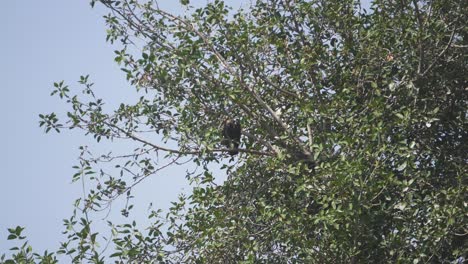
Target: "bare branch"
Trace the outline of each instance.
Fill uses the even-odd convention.
[[[152,147],[157,150],[159,150],[175,154],[184,155],[197,155],[201,154],[205,151],[199,149],[195,150],[186,150],[188,151],[183,150],[173,149],[157,145],[154,144],[146,140],[141,138],[138,136],[119,127],[106,122],[103,123],[118,130],[123,133],[128,137],[136,141],[143,143]],[[245,149],[238,149],[239,152],[269,156],[276,156],[275,152],[267,152]],[[206,149],[207,152],[228,152],[232,149],[220,148],[222,149]]]
[[[449,41],[447,44],[447,45],[438,55],[429,66],[422,74],[420,74],[421,77],[425,76],[434,66],[437,61],[445,54],[451,45],[455,34],[455,29],[454,29],[451,34]]]
[[[423,24],[417,1],[415,0],[412,1],[415,8],[416,16],[418,23],[419,27],[418,40],[419,58],[418,67],[418,74],[420,74],[422,70],[422,66],[424,59],[424,50],[422,44],[422,38]]]

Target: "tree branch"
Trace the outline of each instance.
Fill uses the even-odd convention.
[[[269,113],[280,126],[291,135],[293,134],[289,130],[288,126],[277,116],[273,110],[253,89],[253,88],[247,85],[239,78],[237,73],[227,62],[224,58],[213,46],[209,41],[206,35],[205,35],[198,30],[191,24],[185,21],[180,18],[175,16],[160,9],[156,10],[162,15],[173,21],[179,22],[179,25],[183,25],[186,29],[190,30],[198,35],[202,39],[205,44],[217,58],[221,63],[228,71],[232,75],[237,77],[241,84],[244,89],[250,93],[263,108],[269,112]]]
[[[191,150],[185,151],[183,150],[173,149],[157,145],[154,144],[146,140],[141,138],[138,136],[119,127],[106,122],[103,122],[107,125],[118,130],[123,133],[129,138],[142,143],[150,146],[157,150],[159,150],[175,154],[184,155],[197,155],[201,154],[205,151],[199,149],[195,150]],[[269,156],[276,156],[276,153],[272,152],[266,152],[254,150],[244,149],[236,149],[240,152],[260,155]],[[226,152],[233,151],[230,149],[223,148],[219,149],[206,149],[206,151],[214,153],[215,152]]]
[[[449,41],[447,44],[447,45],[438,55],[429,66],[422,74],[420,74],[421,77],[425,76],[434,66],[437,61],[442,57],[449,48],[451,46],[455,33],[455,29],[454,29],[451,34]]]
[[[418,35],[418,44],[419,54],[418,71],[417,69],[419,75],[420,74],[422,70],[422,66],[424,59],[424,50],[422,46],[422,36],[423,24],[417,1],[415,0],[412,1],[415,8],[416,16],[418,23],[419,30]]]

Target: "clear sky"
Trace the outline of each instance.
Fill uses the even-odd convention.
[[[67,111],[66,105],[55,97],[49,97],[54,82],[63,80],[73,88],[80,88],[77,83],[79,76],[89,74],[92,81],[96,83],[95,87],[97,95],[112,103],[129,102],[136,96],[134,90],[126,81],[123,74],[114,62],[114,48],[105,42],[105,26],[101,16],[107,12],[101,8],[91,9],[87,0],[64,1],[60,0],[19,1],[3,1],[0,19],[0,30],[2,38],[0,42],[0,69],[1,85],[0,110],[2,114],[0,134],[0,142],[3,147],[0,153],[0,255],[13,245],[7,239],[7,227],[26,226],[25,233],[34,248],[41,251],[47,249],[56,250],[64,239],[60,232],[64,230],[61,219],[68,218],[72,213],[74,200],[81,195],[80,184],[71,184],[71,179],[74,172],[72,166],[78,163],[79,146],[84,145],[90,146],[97,153],[110,150],[117,152],[126,147],[121,144],[96,144],[91,137],[85,137],[83,133],[78,131],[45,134],[38,124],[38,114],[54,112],[63,113]],[[176,168],[146,180],[135,191],[137,197],[134,218],[144,218],[150,201],[157,208],[168,208],[170,201],[175,200],[178,194],[190,190],[183,169]],[[178,0],[160,1],[172,12],[179,12]],[[226,1],[232,3],[248,2],[249,1]]]
[[[80,145],[87,145],[99,151],[110,149],[95,143],[91,137],[85,137],[82,132],[65,131],[61,133],[44,134],[42,129],[38,127],[38,114],[54,112],[63,113],[67,110],[66,105],[55,98],[49,96],[53,82],[63,80],[78,89],[77,81],[80,75],[90,74],[99,96],[114,102],[127,101],[135,96],[133,88],[128,85],[123,74],[113,60],[113,48],[105,42],[105,27],[102,16],[106,11],[101,8],[91,9],[87,1],[40,0],[42,1],[7,1],[2,4],[2,16],[0,16],[0,30],[2,34],[0,72],[3,81],[0,99],[0,108],[3,115],[0,132],[0,139],[4,147],[0,153],[1,182],[0,187],[0,253],[11,247],[7,240],[7,227],[24,226],[31,243],[37,250],[57,249],[62,239],[62,219],[69,217],[72,212],[74,199],[80,197],[81,189],[79,184],[71,184],[71,177],[75,171],[70,167],[76,164]],[[144,215],[150,201],[157,207],[167,208],[169,201],[174,200],[183,188],[187,186],[183,171],[171,175],[163,174],[153,179],[148,179],[138,191],[144,206],[140,206],[140,216]]]
[[[98,96],[112,103],[131,102],[136,95],[133,88],[125,81],[125,76],[114,61],[114,48],[105,42],[105,27],[102,17],[107,11],[99,7],[92,10],[87,0],[64,1],[60,0],[43,0],[39,1],[4,1],[0,18],[0,30],[2,38],[0,42],[0,75],[2,79],[0,102],[0,109],[3,117],[1,122],[0,137],[2,148],[0,159],[1,176],[0,193],[0,255],[13,246],[7,239],[7,228],[18,225],[26,227],[25,233],[33,247],[41,252],[46,249],[55,250],[59,248],[59,242],[64,240],[62,220],[71,216],[74,200],[81,195],[80,184],[72,184],[71,180],[74,173],[72,166],[78,164],[79,146],[86,145],[97,153],[111,150],[118,153],[123,144],[96,144],[91,137],[86,137],[79,131],[46,134],[38,125],[38,113],[65,113],[68,107],[56,97],[49,97],[54,82],[63,80],[73,88],[79,89],[79,76],[89,74]],[[144,219],[150,202],[157,208],[168,208],[171,201],[176,200],[178,193],[190,191],[183,168],[175,168],[142,182],[135,191],[137,198],[133,217]],[[167,9],[173,12],[180,12],[179,1],[159,1]]]

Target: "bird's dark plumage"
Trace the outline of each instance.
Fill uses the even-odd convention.
[[[235,155],[239,153],[238,148],[240,143],[241,133],[241,126],[239,121],[238,120],[230,119],[226,119],[223,124],[223,129],[222,133],[223,135],[223,139],[222,144],[226,146],[226,148],[230,149],[229,154],[231,155]]]

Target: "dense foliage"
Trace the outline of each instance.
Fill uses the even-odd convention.
[[[104,155],[95,157],[84,148],[74,180],[85,178],[95,187],[75,203],[76,213],[65,222],[68,239],[57,253],[70,255],[76,263],[109,261],[143,263],[447,263],[466,260],[468,231],[466,162],[467,136],[467,93],[468,3],[462,0],[374,1],[368,11],[360,7],[359,0],[290,0],[257,1],[245,10],[234,11],[218,0],[199,8],[191,7],[188,0],[180,2],[187,8],[186,15],[178,16],[160,9],[154,1],[95,1],[107,7],[108,41],[120,45],[115,58],[141,97],[135,105],[123,103],[113,113],[102,110],[105,100],[95,97],[88,76],[81,76],[84,94],[75,93],[63,82],[56,83],[53,94],[67,101],[71,107],[63,123],[56,114],[41,115],[41,125],[48,130],[71,128],[84,130],[97,139],[130,139],[139,145],[133,152],[122,156]],[[155,211],[148,216],[152,225],[108,223],[112,231],[111,244],[104,253],[98,245],[105,235],[91,232],[93,213],[119,198],[129,199],[121,214],[131,215],[133,187],[168,166],[178,166],[183,163],[197,166],[186,174],[194,186],[193,193],[174,202],[167,216]],[[227,118],[239,118],[243,131],[240,153],[232,159],[221,143],[221,123]],[[27,244],[15,249],[7,263],[20,260],[54,262],[55,254],[33,255]],[[10,239],[21,239],[22,228],[10,229]],[[228,176],[222,185],[214,184],[214,178]],[[102,163],[115,165],[113,170],[102,169]]]

